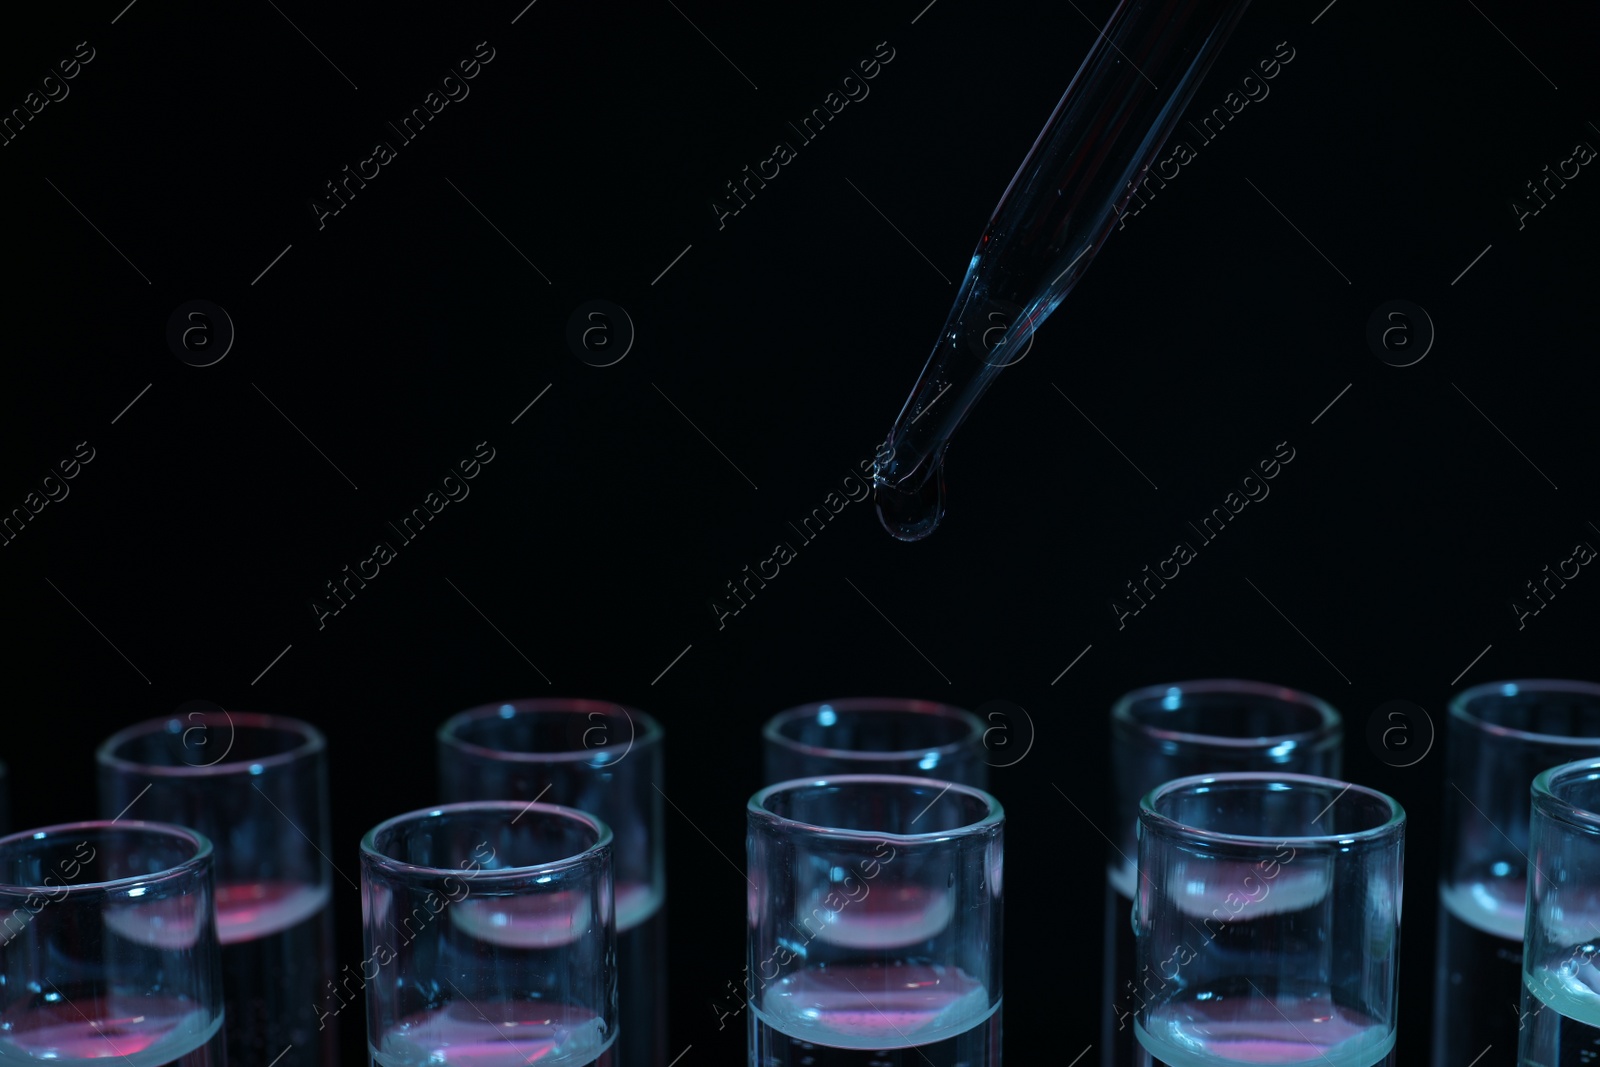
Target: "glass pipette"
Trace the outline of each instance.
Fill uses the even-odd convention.
[[[953,434],[1004,367],[1025,355],[1030,337],[1081,278],[1168,139],[1199,84],[1248,5],[1249,0],[1121,0],[991,215],[930,358],[874,462],[876,509],[887,531],[901,540],[919,540],[932,532],[944,513],[944,456]]]

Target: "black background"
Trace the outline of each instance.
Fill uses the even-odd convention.
[[[1257,677],[1323,694],[1346,714],[1346,775],[1394,794],[1410,812],[1400,1062],[1419,1063],[1427,1048],[1442,744],[1411,768],[1386,767],[1364,740],[1368,718],[1388,700],[1415,701],[1440,728],[1452,690],[1503,676],[1593,677],[1600,580],[1584,572],[1520,630],[1509,604],[1521,584],[1600,536],[1593,453],[1593,282],[1600,181],[1588,166],[1519,231],[1511,200],[1581,139],[1598,146],[1592,4],[1301,2],[1252,6],[1194,101],[1206,111],[1281,40],[1296,54],[1270,88],[1107,245],[1082,283],[970,419],[950,457],[947,525],[920,545],[892,542],[865,503],[853,504],[721,630],[709,603],[874,450],[911,387],[986,218],[1110,12],[1109,3],[675,4],[230,4],[114,0],[5,15],[0,107],[11,109],[84,39],[96,56],[0,155],[6,254],[2,510],[20,506],[50,466],[87,440],[96,458],[0,554],[7,697],[1,738],[19,827],[93,816],[92,744],[115,728],[198,699],[308,718],[329,735],[337,866],[355,875],[359,834],[384,817],[434,801],[433,728],[453,710],[514,695],[588,695],[644,707],[666,725],[672,1049],[682,1067],[742,1062],[744,1019],[719,1031],[713,1005],[742,968],[743,802],[760,783],[758,724],[782,707],[865,692],[1024,707],[996,742],[993,790],[1008,808],[1007,1051],[1067,1060],[1098,1040],[1102,835],[1107,819],[1107,708],[1133,686],[1204,676]],[[1109,601],[1283,440],[1296,458],[1224,534],[1120,631]],[[320,630],[310,602],[484,439],[496,452],[470,489]],[[854,103],[720,231],[710,201],[883,40],[895,55]],[[495,59],[322,230],[307,203],[485,39]],[[167,316],[191,298],[226,307],[238,337],[222,362],[195,369],[167,349]],[[572,310],[596,297],[626,308],[638,337],[620,364],[586,366],[564,341]],[[1386,366],[1365,343],[1367,316],[1393,298],[1425,307],[1438,338],[1422,363]],[[335,879],[341,963],[361,959],[358,894]],[[345,1024],[346,1063],[362,1062],[362,1033]]]

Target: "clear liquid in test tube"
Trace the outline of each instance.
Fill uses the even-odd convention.
[[[1600,685],[1580,681],[1524,680],[1483,684],[1460,693],[1451,701],[1447,723],[1447,761],[1436,952],[1433,1065],[1451,1067],[1488,1051],[1479,1067],[1512,1062],[1518,1040],[1524,954],[1523,938],[1530,851],[1531,786],[1536,774],[1582,756],[1600,756]]]
[[[1102,1067],[1132,1067],[1137,1049],[1131,1022],[1141,999],[1131,915],[1139,881],[1134,862],[1137,855],[1136,827],[1141,796],[1167,780],[1202,773],[1279,770],[1333,777],[1340,775],[1342,727],[1339,715],[1328,703],[1308,694],[1259,682],[1211,679],[1153,686],[1131,692],[1118,699],[1112,710],[1112,760],[1117,826],[1112,849],[1108,852],[1104,954],[1105,1011],[1100,1052]],[[1296,895],[1301,872],[1293,872],[1273,894],[1278,903]]]

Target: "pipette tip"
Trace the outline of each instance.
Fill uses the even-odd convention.
[[[880,521],[887,532],[898,540],[910,542],[922,540],[932,533],[944,516],[946,504],[944,471],[942,461],[938,467],[921,479],[914,481],[914,489],[880,483],[875,484],[874,498],[875,508]]]

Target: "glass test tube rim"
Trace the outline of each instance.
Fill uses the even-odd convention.
[[[1582,807],[1560,795],[1559,788],[1578,778],[1600,779],[1600,758],[1586,758],[1545,769],[1533,779],[1531,787],[1534,811],[1569,827],[1593,835],[1600,836],[1600,812]]]
[[[1481,713],[1470,709],[1485,697],[1518,697],[1525,693],[1574,695],[1588,697],[1600,701],[1600,684],[1578,680],[1539,678],[1488,682],[1471,687],[1456,694],[1449,702],[1449,714],[1452,719],[1476,730],[1499,737],[1532,742],[1553,747],[1594,748],[1595,738],[1575,735],[1547,734],[1500,725],[1485,719]]]
[[[1004,807],[998,799],[984,789],[928,777],[885,774],[839,774],[796,778],[765,786],[752,795],[747,804],[747,817],[758,818],[767,829],[818,835],[832,840],[859,842],[866,844],[890,841],[911,845],[941,842],[962,838],[985,836],[997,830],[1005,821]],[[965,795],[984,805],[984,817],[952,828],[913,834],[825,826],[779,815],[764,806],[772,795],[802,787],[821,787],[858,784],[897,785],[928,791],[941,786],[929,805],[951,792]]]
[[[96,833],[132,831],[177,839],[193,847],[193,854],[178,863],[155,872],[96,882],[77,882],[56,887],[16,885],[0,881],[0,894],[17,896],[62,893],[55,903],[70,897],[80,899],[102,892],[114,892],[184,880],[206,866],[213,857],[213,843],[202,833],[178,824],[141,820],[105,820],[101,819],[57,824],[20,831],[0,837],[0,854],[15,843],[71,836],[87,831]]]
[[[123,772],[158,777],[188,778],[263,773],[254,768],[277,768],[302,762],[326,751],[326,739],[317,727],[303,720],[269,713],[224,710],[217,712],[193,712],[182,718],[175,715],[146,719],[119,730],[100,744],[95,752],[96,764]],[[258,758],[228,760],[229,751],[214,764],[157,764],[131,759],[117,754],[117,750],[130,741],[163,731],[170,732],[170,724],[196,721],[205,726],[229,726],[229,749],[240,727],[252,730],[275,731],[300,736],[300,743],[287,750]],[[188,732],[201,726],[190,726],[178,735]]]
[[[1289,742],[1314,744],[1323,748],[1342,744],[1342,717],[1333,706],[1314,694],[1275,684],[1250,680],[1209,678],[1147,686],[1126,693],[1115,702],[1112,709],[1112,721],[1136,734],[1155,741],[1181,743],[1189,747],[1204,746],[1228,749],[1270,749]],[[1265,736],[1231,736],[1170,730],[1136,717],[1134,711],[1136,705],[1169,697],[1174,691],[1181,695],[1239,695],[1268,698],[1314,712],[1319,721],[1308,729]]]
[[[492,887],[517,884],[542,875],[564,873],[595,865],[612,850],[613,836],[610,827],[596,816],[567,806],[545,803],[497,801],[471,801],[425,807],[393,816],[379,823],[363,835],[360,847],[363,863],[391,876],[432,878],[456,877]],[[377,848],[376,840],[379,833],[409,821],[418,822],[448,814],[485,813],[517,813],[517,819],[530,812],[583,824],[595,833],[595,840],[580,852],[538,864],[508,867],[484,868],[468,874],[459,867],[438,867],[395,859]]]
[[[441,745],[481,758],[511,762],[544,763],[596,761],[609,747],[561,749],[548,751],[530,752],[491,747],[466,740],[459,736],[460,727],[487,719],[511,719],[523,715],[556,714],[588,714],[598,711],[620,711],[633,727],[632,736],[623,755],[605,762],[614,767],[637,747],[647,748],[660,744],[665,732],[654,716],[629,705],[580,697],[537,697],[481,704],[452,715],[436,729],[436,738]],[[512,708],[512,715],[503,714],[505,708]]]
[[[968,710],[944,703],[904,697],[851,697],[803,704],[778,713],[768,720],[761,730],[765,739],[789,751],[810,757],[867,762],[908,759],[933,753],[944,755],[954,754],[982,739],[986,731],[984,721]],[[899,750],[841,749],[808,744],[786,736],[780,731],[785,725],[819,711],[824,705],[841,712],[884,711],[951,719],[967,727],[969,734],[941,745]]]
[[[1163,783],[1141,798],[1139,827],[1142,834],[1147,826],[1167,836],[1193,839],[1212,845],[1259,849],[1264,846],[1287,844],[1300,848],[1339,847],[1384,843],[1403,832],[1407,821],[1404,809],[1391,795],[1370,787],[1326,777],[1287,772],[1249,771],[1186,776]],[[1159,797],[1209,783],[1231,784],[1245,782],[1265,784],[1286,782],[1337,790],[1334,802],[1351,792],[1365,796],[1388,808],[1388,817],[1383,823],[1359,831],[1295,836],[1259,836],[1212,831],[1182,823],[1157,811],[1154,804]]]

